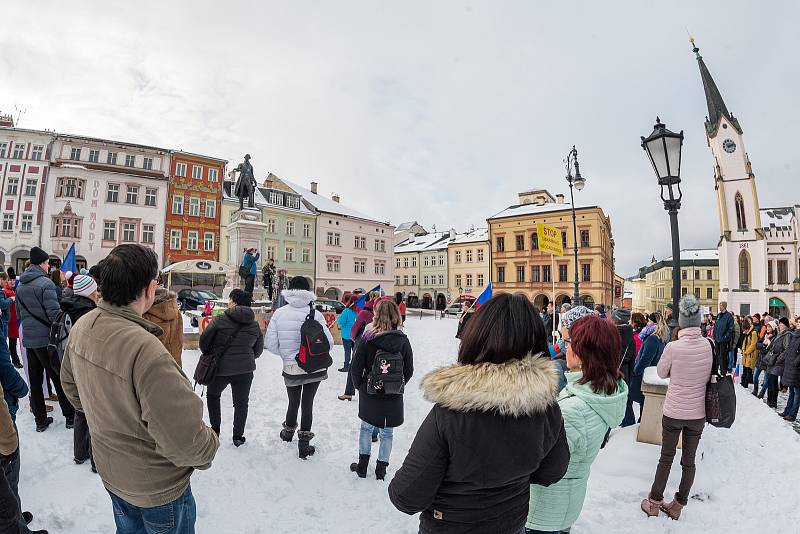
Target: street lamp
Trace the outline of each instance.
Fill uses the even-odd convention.
[[[661,188],[661,198],[669,214],[671,229],[673,264],[673,281],[672,294],[673,310],[671,326],[677,326],[677,318],[681,287],[680,266],[680,250],[678,220],[677,215],[681,205],[682,194],[680,186],[681,180],[680,176],[681,154],[683,139],[683,130],[678,134],[667,129],[657,116],[653,131],[648,138],[641,137],[641,146],[646,151],[658,179],[658,183]]]
[[[566,159],[567,180],[570,188],[570,194],[573,224],[574,254],[574,281],[573,306],[580,305],[579,284],[578,255],[577,226],[577,222],[573,191],[573,187],[579,191],[583,189],[585,185],[585,179],[581,176],[577,157],[578,153],[574,144]],[[551,273],[552,277],[556,273]]]

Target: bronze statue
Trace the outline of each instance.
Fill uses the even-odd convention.
[[[234,191],[234,195],[239,198],[240,210],[244,209],[244,199],[248,197],[248,208],[254,208],[255,196],[255,190],[257,186],[252,165],[250,163],[250,154],[244,155],[244,162],[240,163],[234,171],[240,173],[235,185]]]

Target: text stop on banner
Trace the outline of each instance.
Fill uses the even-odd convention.
[[[548,253],[559,256],[563,256],[563,251],[561,233],[557,228],[539,223],[541,224],[537,224],[538,242],[539,249],[541,252]]]

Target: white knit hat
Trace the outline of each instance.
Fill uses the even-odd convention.
[[[85,275],[76,275],[73,280],[73,290],[75,295],[88,297],[97,290],[97,283],[91,276]]]

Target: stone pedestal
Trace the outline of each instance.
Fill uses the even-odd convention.
[[[663,407],[668,386],[661,384],[650,384],[643,382],[642,387],[642,392],[645,398],[644,410],[643,410],[637,436],[637,442],[648,443],[661,446],[662,442],[662,421]],[[679,438],[678,448],[681,448],[681,441]]]
[[[233,220],[227,227],[230,244],[228,265],[227,282],[222,296],[226,301],[231,291],[236,288],[244,289],[244,282],[238,273],[245,249],[250,248],[256,248],[262,253],[261,248],[265,237],[267,225],[261,221],[261,211],[255,208],[245,208],[234,213]],[[259,287],[260,270],[256,275],[253,298],[255,300],[266,300],[265,290]]]

